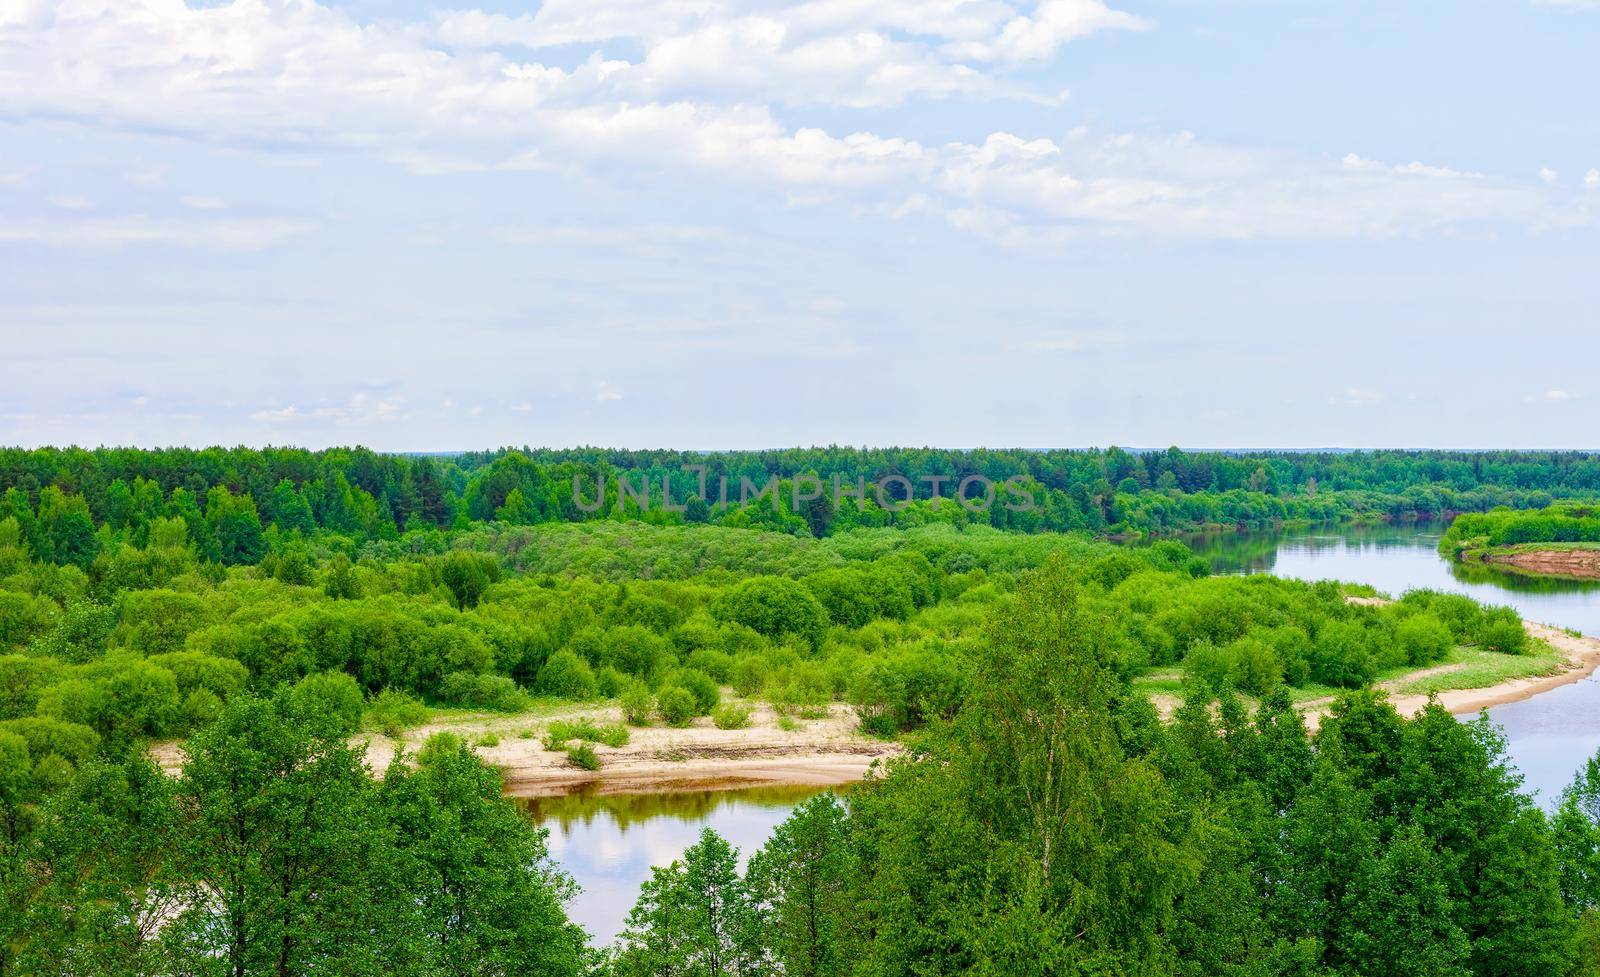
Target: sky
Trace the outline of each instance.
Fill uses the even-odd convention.
[[[1600,0],[573,0],[232,0],[0,0],[0,444],[285,444],[432,451],[524,444],[727,449],[798,445],[1341,447],[1600,447]]]

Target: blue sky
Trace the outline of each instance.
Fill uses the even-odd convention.
[[[313,3],[308,0],[0,0],[0,444],[367,444],[382,449],[438,450],[514,443],[729,448],[805,444],[1596,447],[1600,318],[1600,0],[1315,3],[1296,0],[595,0]]]

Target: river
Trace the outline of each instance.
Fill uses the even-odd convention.
[[[549,828],[550,850],[584,890],[569,907],[574,919],[588,929],[597,945],[610,942],[620,930],[652,866],[671,863],[709,826],[748,856],[813,788],[780,787],[739,790],[643,795],[579,795],[522,801],[531,816]],[[1185,539],[1219,574],[1268,573],[1309,580],[1331,579],[1368,584],[1392,595],[1423,587],[1466,594],[1485,603],[1514,605],[1524,618],[1600,636],[1600,583],[1534,580],[1483,567],[1460,568],[1441,558],[1436,547],[1444,527],[1434,524],[1211,534]],[[1506,733],[1510,757],[1525,778],[1525,787],[1548,807],[1585,759],[1600,749],[1600,682],[1590,678],[1489,712]]]

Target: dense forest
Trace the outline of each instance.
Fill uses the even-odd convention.
[[[381,454],[364,449],[44,449],[0,449],[0,516],[16,517],[33,555],[53,562],[86,565],[112,536],[143,545],[153,519],[179,517],[201,558],[230,565],[256,563],[278,536],[335,534],[358,543],[393,543],[415,534],[459,531],[480,522],[519,525],[629,518],[659,523],[707,523],[819,536],[866,527],[905,527],[941,522],[1035,532],[1164,533],[1213,526],[1257,526],[1289,521],[1430,517],[1502,507],[1540,508],[1562,498],[1592,498],[1600,493],[1600,456],[1578,453],[1526,452],[1194,453],[1174,448],[1158,452],[813,448],[763,452],[636,452],[596,449],[499,451],[435,457]]]
[[[1593,914],[1600,891],[1600,771],[1552,819],[1519,794],[1493,730],[1434,711],[1404,721],[1370,689],[1375,678],[1448,660],[1518,664],[1537,655],[1513,611],[1416,591],[1391,604],[1353,603],[1338,584],[1214,576],[1179,542],[1123,547],[1077,534],[1018,532],[958,519],[805,529],[659,518],[507,519],[557,467],[613,462],[506,455],[445,460],[348,452],[103,452],[26,452],[9,459],[0,531],[0,974],[895,974],[1556,974],[1597,972]],[[358,737],[392,737],[452,710],[516,714],[552,702],[611,703],[631,724],[740,724],[756,699],[797,720],[846,702],[867,734],[903,740],[910,752],[847,796],[806,805],[745,868],[712,836],[648,884],[617,948],[596,951],[564,916],[571,885],[470,744],[444,735],[371,777]],[[549,731],[576,766],[604,763],[594,746],[629,734],[621,727]],[[1299,698],[1343,696],[1313,738],[1292,707]],[[1578,492],[1579,455],[1534,490]],[[1149,702],[1153,680],[1185,703],[1166,724]],[[164,773],[148,747],[181,744]]]

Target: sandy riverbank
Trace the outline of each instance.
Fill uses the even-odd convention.
[[[618,748],[595,745],[603,767],[593,772],[571,767],[564,752],[546,750],[541,739],[552,721],[588,718],[598,723],[621,723],[620,709],[606,706],[575,706],[545,715],[467,714],[408,730],[400,742],[371,732],[357,737],[376,776],[384,772],[400,747],[412,753],[436,732],[452,732],[473,743],[483,758],[503,771],[507,795],[522,797],[555,796],[585,789],[604,794],[667,792],[776,785],[832,786],[860,780],[876,762],[902,753],[902,746],[862,735],[852,709],[835,703],[824,718],[801,720],[797,728],[784,730],[771,707],[752,702],[752,725],[742,730],[719,730],[703,717],[687,728],[631,727],[629,743]],[[1563,656],[1562,668],[1553,674],[1513,679],[1483,688],[1443,691],[1434,696],[1448,711],[1460,715],[1527,698],[1586,677],[1600,668],[1600,639],[1576,636],[1543,624],[1523,622],[1530,636],[1556,648]],[[1380,684],[1400,713],[1413,716],[1428,704],[1428,695],[1394,693],[1422,677],[1451,669],[1446,665],[1414,672]],[[177,743],[163,743],[151,749],[163,766],[175,774],[183,759]],[[1331,698],[1301,704],[1308,726],[1314,729],[1331,706]],[[1165,695],[1154,697],[1164,715],[1169,715],[1177,700]],[[1382,598],[1351,598],[1352,602],[1381,603]]]
[[[771,785],[831,786],[860,780],[875,761],[899,754],[901,746],[861,735],[852,709],[835,703],[825,718],[799,720],[799,729],[781,729],[778,715],[768,706],[753,703],[752,725],[740,730],[718,730],[703,716],[688,728],[631,727],[629,743],[619,748],[594,745],[603,767],[593,773],[570,766],[565,753],[545,750],[541,739],[551,720],[588,718],[598,723],[621,723],[621,711],[614,707],[577,707],[546,716],[465,717],[408,730],[402,744],[412,752],[435,733],[449,731],[475,742],[489,733],[499,741],[476,749],[487,762],[503,770],[507,795],[527,797],[558,795],[585,788],[601,793],[639,793]],[[378,775],[385,770],[396,752],[396,742],[384,736],[366,735],[368,761]]]
[[[1454,715],[1474,714],[1483,709],[1526,699],[1548,690],[1586,678],[1600,667],[1600,639],[1573,635],[1563,630],[1526,620],[1524,626],[1531,638],[1548,643],[1563,655],[1562,668],[1554,674],[1517,678],[1482,688],[1453,690],[1436,693],[1433,698]],[[1431,698],[1426,694],[1391,695],[1390,702],[1402,715],[1411,716],[1425,708]],[[1302,706],[1309,727],[1315,728],[1322,717],[1327,714],[1332,701],[1320,700]],[[1413,682],[1430,670],[1425,670],[1379,684],[1379,688],[1392,692]]]

